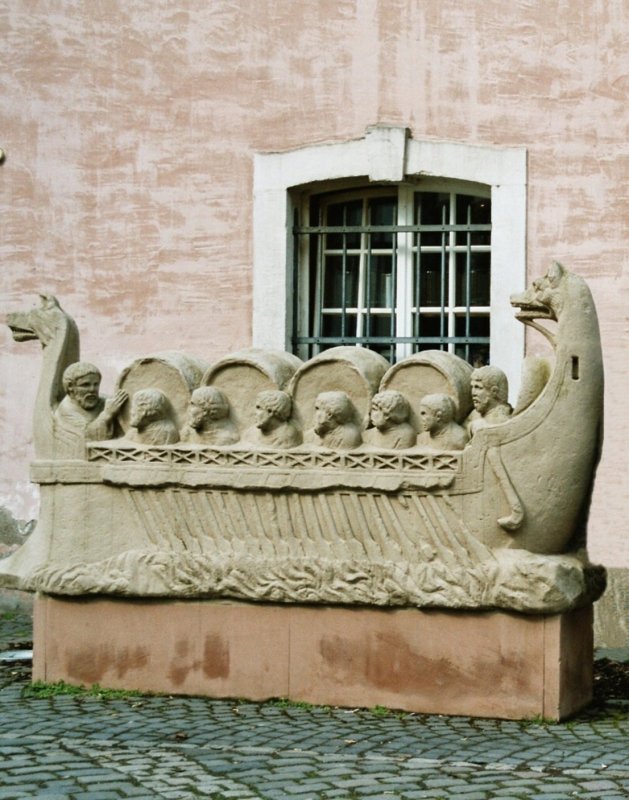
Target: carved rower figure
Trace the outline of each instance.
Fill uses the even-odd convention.
[[[194,390],[191,396],[188,411],[188,422],[181,432],[181,442],[215,445],[220,446],[233,444],[239,440],[239,434],[233,423],[229,418],[229,403],[223,392],[212,386],[204,386]]]
[[[508,382],[505,373],[496,366],[484,366],[473,371],[471,377],[471,390],[474,409],[466,420],[466,427],[472,436],[480,428],[505,422],[512,416],[512,408],[508,402]]]
[[[423,449],[442,450],[462,450],[468,442],[468,435],[463,427],[457,424],[454,420],[456,408],[453,400],[449,395],[438,393],[424,396],[421,400],[419,414],[423,430],[417,438],[417,445]]]
[[[355,410],[349,397],[345,392],[337,391],[319,393],[315,401],[315,411],[313,421],[313,429],[309,433],[308,440],[327,448],[345,450],[358,447],[362,441],[360,430],[354,421],[355,417]]]
[[[287,393],[277,390],[266,390],[257,395],[255,409],[255,424],[245,434],[245,439],[255,445],[274,448],[289,448],[299,445],[302,440],[302,434],[295,424],[290,420],[292,409],[292,400]]]
[[[368,443],[377,447],[392,449],[400,449],[409,448],[415,445],[417,435],[415,430],[409,422],[410,408],[406,399],[400,392],[390,390],[377,393],[372,400],[370,418],[374,428],[367,431],[365,437]]]
[[[80,432],[86,440],[103,440],[113,438],[116,434],[115,423],[121,409],[129,397],[124,390],[118,390],[112,398],[105,399],[99,395],[101,373],[95,365],[87,362],[76,362],[65,369],[62,380],[66,395],[53,413],[57,430],[75,434]]]
[[[153,388],[136,391],[132,398],[130,416],[130,428],[125,438],[130,441],[148,445],[160,445],[176,443],[180,438],[175,424],[172,418],[172,411],[168,399],[160,390]]]

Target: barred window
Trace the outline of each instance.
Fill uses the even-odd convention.
[[[491,203],[489,187],[459,185],[453,183],[419,187],[407,184],[313,194],[300,211],[307,224],[295,218],[295,249],[293,350],[304,360],[327,348],[342,344],[364,346],[378,351],[392,362],[425,348],[451,351],[477,366],[490,362]]]

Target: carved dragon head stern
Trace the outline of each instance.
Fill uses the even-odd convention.
[[[556,339],[554,334],[545,326],[540,325],[536,320],[543,319],[558,322],[564,306],[565,299],[562,285],[566,279],[568,273],[558,262],[554,262],[545,276],[534,280],[529,288],[521,293],[512,295],[510,301],[513,306],[519,309],[515,316],[519,321],[537,330],[549,340],[554,348],[556,345]]]

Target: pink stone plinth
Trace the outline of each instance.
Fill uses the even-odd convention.
[[[593,656],[591,607],[560,615],[534,616],[500,612],[462,612],[438,610],[320,607],[208,601],[159,601],[102,599],[65,599],[40,595],[35,602],[33,679],[145,691],[262,700],[278,696],[318,704],[371,707],[378,705],[418,712],[520,719],[540,715],[550,719],[563,719],[591,701]]]

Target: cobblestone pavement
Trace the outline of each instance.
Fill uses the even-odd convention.
[[[430,798],[455,798],[459,800],[595,798],[599,800],[629,799],[629,703],[624,699],[612,700],[560,725],[537,721],[513,722],[361,710],[330,709],[167,696],[58,695],[46,698],[25,696],[29,673],[17,669],[0,680],[0,798],[28,798],[104,800],[123,798],[208,798],[212,800],[378,800]],[[13,644],[20,638],[14,625]]]

